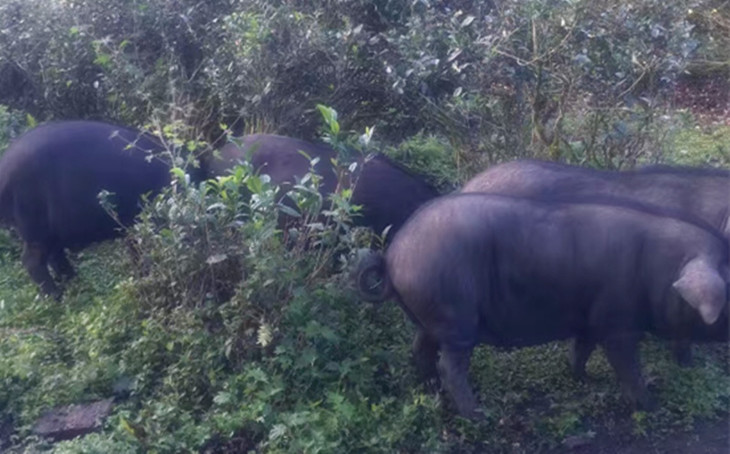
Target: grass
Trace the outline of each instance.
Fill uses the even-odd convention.
[[[719,125],[700,126],[689,119],[682,127],[677,128],[669,137],[666,147],[665,159],[669,162],[685,165],[714,166],[730,166],[730,125]]]

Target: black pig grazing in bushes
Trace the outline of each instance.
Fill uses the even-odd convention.
[[[300,178],[310,171],[310,161],[307,157],[320,159],[313,170],[322,177],[322,184],[320,188],[323,194],[333,193],[337,187],[337,177],[332,166],[331,161],[336,158],[336,152],[330,147],[324,144],[316,144],[293,138],[270,134],[252,134],[241,137],[241,146],[231,143],[226,144],[220,151],[220,158],[209,160],[208,169],[210,176],[218,176],[223,175],[239,161],[245,159],[249,159],[254,169],[270,176],[272,182],[278,186],[294,183],[296,177]]]
[[[162,146],[153,137],[125,127],[92,121],[61,121],[38,126],[14,141],[0,160],[0,222],[15,229],[24,243],[22,262],[31,277],[40,287],[43,293],[59,298],[62,294],[49,273],[48,264],[60,279],[74,276],[74,271],[65,254],[65,248],[80,249],[94,242],[111,238],[119,234],[119,225],[101,205],[97,195],[103,190],[112,193],[110,198],[121,225],[129,225],[140,210],[140,195],[159,190],[170,182],[169,165],[149,154],[161,150]]]
[[[357,221],[361,224],[372,228],[379,234],[390,225],[389,238],[401,227],[412,213],[421,205],[439,195],[438,191],[421,177],[411,172],[382,154],[377,154],[358,162],[359,169],[353,177],[355,183],[352,194],[351,203],[363,206],[362,216]],[[293,138],[268,134],[255,134],[242,137],[242,148],[230,143],[221,150],[219,159],[212,160],[208,165],[208,172],[212,175],[221,175],[239,160],[247,158],[250,152],[250,159],[254,169],[270,176],[273,183],[280,185],[293,182],[310,171],[310,161],[301,151],[311,158],[320,158],[314,170],[322,177],[321,194],[326,196],[336,191],[339,186],[348,187],[350,182],[338,181],[332,161],[336,156],[336,152],[326,144],[314,144]]]
[[[607,195],[633,199],[637,201],[683,211],[706,221],[730,240],[730,171],[719,169],[676,167],[662,165],[648,167],[635,171],[604,171],[550,162],[533,160],[517,160],[492,167],[477,175],[464,185],[462,192],[481,192],[547,199],[574,195],[581,196]],[[585,375],[585,365],[594,347],[577,339],[573,353],[573,374],[581,380]],[[681,340],[675,343],[675,354],[680,364],[688,365],[692,362],[689,344]]]
[[[380,301],[393,295],[416,324],[419,331],[414,346],[415,362],[424,374],[433,376],[439,349],[442,380],[462,416],[474,417],[477,403],[466,380],[472,349],[481,342],[498,346],[525,346],[574,337],[602,345],[627,397],[636,406],[645,408],[651,404],[641,374],[637,348],[644,331],[671,338],[676,336],[727,341],[728,333],[726,293],[728,253],[724,238],[715,231],[681,218],[679,214],[629,201],[602,199],[600,204],[578,199],[562,202],[547,202],[484,194],[458,194],[439,198],[417,211],[395,237],[384,256],[373,254],[362,262],[358,271],[358,287],[365,300]]]

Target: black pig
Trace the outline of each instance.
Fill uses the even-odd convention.
[[[641,202],[684,211],[708,222],[730,239],[730,172],[722,169],[711,169],[668,166],[664,165],[652,166],[633,171],[608,171],[537,160],[517,160],[491,167],[472,178],[462,187],[462,192],[483,192],[521,197],[558,198],[566,196],[585,196],[604,195],[631,199]]]
[[[140,195],[158,191],[170,182],[169,165],[149,153],[162,150],[161,144],[151,136],[125,127],[93,121],[60,121],[38,126],[20,137],[12,143],[0,160],[0,221],[3,225],[14,228],[24,243],[22,262],[29,274],[45,294],[60,298],[61,292],[49,273],[48,264],[59,278],[66,279],[74,276],[74,269],[66,257],[65,248],[80,249],[92,243],[120,235],[120,224],[129,225],[140,211]],[[103,190],[112,193],[111,200],[118,217],[118,222],[111,217],[101,205],[97,195]]]
[[[411,172],[382,154],[377,154],[365,159],[358,160],[358,169],[353,176],[354,184],[351,203],[362,206],[362,215],[355,220],[360,224],[370,227],[380,234],[390,225],[389,239],[419,206],[439,195],[438,191],[423,178]],[[242,137],[242,148],[230,143],[221,150],[219,159],[212,160],[208,165],[210,176],[221,175],[239,160],[248,158],[248,153],[254,169],[270,176],[273,183],[279,185],[293,182],[310,171],[310,160],[299,151],[303,151],[310,158],[320,158],[314,170],[322,177],[320,192],[324,197],[336,191],[338,187],[350,187],[350,181],[339,181],[332,161],[336,156],[336,152],[326,144],[314,144],[290,137],[268,134],[255,134]]]
[[[730,172],[720,169],[677,167],[663,165],[651,166],[635,171],[605,171],[538,160],[517,160],[491,167],[474,177],[464,185],[462,192],[481,192],[547,199],[568,196],[591,196],[600,195],[617,196],[686,212],[707,222],[730,239]],[[574,376],[579,379],[585,378],[585,364],[595,346],[578,339],[574,346],[572,358]],[[678,341],[673,348],[679,364],[686,366],[692,363],[690,345],[684,341]]]
[[[581,199],[548,202],[484,194],[459,194],[438,198],[417,211],[395,237],[384,256],[372,254],[360,264],[357,286],[365,300],[380,301],[392,295],[419,328],[413,351],[417,363],[425,375],[433,375],[439,350],[442,381],[462,416],[476,417],[477,402],[466,379],[472,350],[479,342],[500,346],[525,346],[574,337],[602,345],[628,399],[640,409],[651,406],[642,377],[638,357],[638,342],[646,331],[668,338],[693,336],[697,333],[726,341],[728,337],[726,298],[728,254],[724,238],[714,230],[683,218],[683,214],[624,200],[601,199],[600,204]]]

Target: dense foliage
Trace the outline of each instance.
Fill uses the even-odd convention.
[[[13,452],[104,453],[250,452],[538,452],[621,432],[637,438],[691,429],[695,424],[727,416],[730,396],[726,346],[697,346],[698,367],[684,371],[673,363],[664,345],[651,339],[643,347],[645,371],[661,406],[657,413],[629,412],[603,355],[595,354],[589,365],[590,383],[578,384],[569,377],[564,343],[511,351],[481,347],[476,352],[471,374],[487,413],[486,422],[474,423],[455,417],[444,397],[416,381],[409,357],[412,329],[398,307],[359,304],[348,276],[361,248],[380,243],[373,233],[350,225],[357,212],[346,190],[326,201],[317,193],[318,175],[309,174],[290,193],[294,206],[276,203],[276,188],[245,164],[220,179],[191,184],[179,167],[167,192],[151,200],[127,237],[137,254],[129,254],[122,242],[102,245],[73,257],[81,272],[69,285],[63,304],[41,298],[20,265],[20,247],[12,232],[0,231],[0,448]],[[163,136],[174,157],[209,153],[234,135],[251,132],[274,132],[309,139],[321,136],[339,148],[379,149],[427,176],[445,193],[489,163],[521,156],[535,156],[617,169],[651,161],[720,165],[730,164],[730,126],[714,112],[711,123],[692,104],[678,110],[677,86],[687,86],[688,73],[727,80],[728,5],[723,1],[453,0],[272,0],[6,0],[0,5],[0,152],[25,129],[48,119],[100,119],[147,128]],[[99,433],[52,445],[31,435],[32,424],[43,411],[54,406],[115,396],[114,412]]]
[[[716,66],[727,37],[726,5],[710,0],[603,2],[550,0],[473,2],[383,0],[375,2],[358,0],[313,2],[220,0],[210,2],[146,0],[115,1],[99,0],[8,0],[0,6],[0,103],[39,118],[103,118],[138,126],[155,117],[166,123],[182,119],[208,140],[220,139],[222,122],[238,133],[253,130],[273,131],[312,139],[319,121],[313,106],[322,102],[340,112],[345,130],[375,126],[380,138],[395,143],[420,131],[441,136],[476,165],[516,155],[542,155],[608,166],[632,165],[642,155],[663,148],[656,134],[660,101],[671,93],[677,79],[694,56],[704,56]]]

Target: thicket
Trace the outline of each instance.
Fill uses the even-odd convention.
[[[7,0],[0,7],[0,103],[43,120],[54,118],[101,118],[139,126],[157,117],[163,124],[182,120],[210,142],[221,138],[221,123],[237,132],[274,131],[308,139],[316,137],[318,118],[314,106],[319,102],[338,110],[345,130],[361,130],[372,125],[385,143],[397,143],[419,132],[437,135],[459,152],[468,174],[489,161],[524,155],[558,158],[605,166],[633,165],[644,153],[659,154],[663,145],[654,132],[661,127],[661,105],[690,61],[727,68],[727,4],[718,0],[684,0],[670,4],[657,0],[593,2],[586,1],[544,0],[492,2],[429,0],[328,1],[164,0]]]
[[[318,176],[309,174],[290,194],[297,208],[276,203],[274,186],[244,165],[219,180],[190,184],[179,170],[172,188],[151,201],[128,235],[142,259],[134,264],[118,245],[106,245],[75,258],[82,269],[61,305],[38,298],[19,264],[19,247],[11,235],[0,236],[0,450],[5,426],[15,427],[14,448],[69,452],[411,452],[460,451],[529,452],[557,445],[569,435],[592,436],[594,424],[626,419],[611,372],[600,356],[589,367],[602,381],[579,386],[567,378],[562,345],[504,353],[482,348],[475,359],[475,377],[488,413],[486,424],[472,424],[453,417],[439,397],[417,383],[408,359],[412,331],[398,308],[390,304],[378,310],[358,303],[349,286],[349,270],[361,248],[379,241],[370,233],[349,225],[358,208],[350,206],[347,191],[325,201],[316,190]],[[80,118],[108,120],[162,132],[176,157],[180,149],[208,153],[233,135],[257,131],[328,140],[386,153],[431,177],[445,192],[489,163],[520,156],[535,156],[613,168],[667,158],[694,163],[730,163],[728,147],[695,130],[692,115],[670,112],[673,86],[684,72],[704,62],[722,72],[723,49],[730,48],[726,2],[706,0],[659,1],[517,0],[492,1],[430,0],[271,0],[6,0],[0,4],[0,149],[25,128],[44,120]],[[683,372],[668,362],[663,349],[647,344],[648,372],[661,392],[663,410],[653,415],[633,414],[634,428],[639,434],[655,427],[690,426],[696,419],[727,411],[730,385],[718,362],[723,352],[703,349],[698,370]],[[32,422],[46,407],[115,395],[118,405],[102,433],[52,447],[29,435]]]

